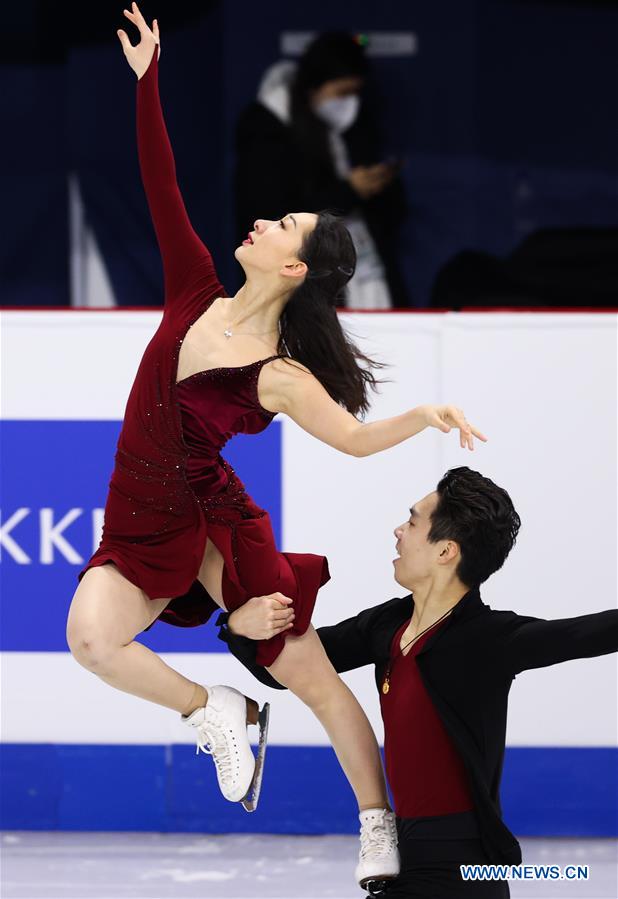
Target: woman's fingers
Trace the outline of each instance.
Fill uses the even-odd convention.
[[[153,22],[153,33],[157,46],[157,59],[159,59],[161,54],[161,49],[159,29],[157,20],[155,19]]]
[[[464,450],[467,446],[471,450],[473,450],[473,441],[471,429],[462,410],[458,408],[454,408],[452,412],[452,417],[454,418],[456,425],[460,430],[460,445]]]
[[[468,431],[460,429],[460,444],[461,448],[465,449],[467,445],[467,447],[472,450],[473,449],[472,436]]]
[[[448,416],[452,419],[457,427],[465,431],[469,430],[469,426],[462,410],[456,407],[449,406],[447,412]]]
[[[137,6],[134,2],[132,5],[132,12],[126,9],[122,10],[127,17],[139,30],[142,35],[150,34],[152,33]]]
[[[133,1],[131,5],[134,12],[141,20],[145,25],[145,21],[137,3]]]
[[[143,31],[136,19],[134,15],[125,9],[123,12],[129,19],[138,29],[140,33],[140,41],[143,34]]]
[[[450,426],[438,412],[432,410],[431,415],[431,424],[446,433],[450,432],[451,428]]]
[[[123,13],[133,24],[135,24],[138,28],[137,23],[136,16],[131,12],[124,8]]]
[[[487,437],[483,434],[478,429],[471,425],[469,425],[468,439],[471,450],[474,448],[473,443],[473,438],[476,437],[484,442],[487,442]]]
[[[451,406],[447,408],[447,418],[451,419],[460,431],[460,446],[465,449],[466,445],[470,450],[474,450],[473,441],[473,437],[471,427],[467,421],[462,410],[457,407]]]
[[[486,443],[488,438],[480,431],[468,422],[463,411],[459,408],[454,406],[445,406],[436,408],[430,416],[430,424],[438,428],[447,433],[451,430],[451,426],[458,428],[460,432],[460,446],[465,449],[467,446],[470,450],[474,450],[474,436]]]
[[[487,437],[475,427],[470,424],[465,418],[461,410],[457,410],[459,414],[457,418],[457,425],[460,429],[460,442],[463,449],[467,445],[472,451],[474,448],[474,442],[473,438],[476,437],[484,442],[487,442]]]
[[[121,44],[125,53],[132,49],[133,49],[132,45],[126,33],[122,30],[118,30],[117,34],[118,34]]]
[[[474,450],[474,436],[486,443],[488,438],[475,427],[468,422],[463,411],[456,406],[443,406],[435,407],[429,405],[426,409],[426,421],[429,426],[435,427],[448,434],[453,426],[460,430],[459,440],[461,448]]]
[[[132,2],[132,11],[137,21],[138,26],[142,31],[142,28],[149,30],[145,20],[136,2]]]

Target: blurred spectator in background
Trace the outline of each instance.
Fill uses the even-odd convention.
[[[529,235],[504,259],[478,250],[465,250],[452,257],[438,272],[433,286],[430,305],[437,308],[490,307],[500,306],[517,307],[584,307],[615,308],[618,304],[618,228],[543,228]]]
[[[350,308],[390,308],[410,305],[398,262],[398,232],[406,211],[402,181],[398,174],[401,160],[381,158],[379,137],[375,121],[362,97],[369,69],[363,45],[347,33],[327,32],[313,40],[298,61],[278,61],[265,72],[255,100],[244,110],[237,125],[235,187],[238,243],[245,237],[257,218],[277,219],[292,211],[314,212],[327,207],[342,215],[351,233],[358,256],[356,272],[347,285],[345,305]]]

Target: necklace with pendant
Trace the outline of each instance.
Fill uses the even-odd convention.
[[[264,336],[267,334],[275,333],[279,329],[272,329],[265,332],[240,332],[240,336]],[[228,339],[232,337],[235,333],[230,328],[226,328],[223,332],[224,336]]]
[[[274,333],[281,330],[279,321],[276,327],[264,332],[235,332],[240,336],[264,336],[268,334]],[[232,330],[242,320],[242,317],[239,321],[233,322],[222,331],[226,339],[230,339],[236,333]]]
[[[398,653],[388,663],[382,688],[382,692],[386,695],[389,691],[390,687],[390,676],[392,668],[392,665],[399,655],[403,653],[405,649],[413,643],[427,631],[441,621],[451,612],[454,607],[454,605],[438,619],[418,634],[402,648],[400,648]]]

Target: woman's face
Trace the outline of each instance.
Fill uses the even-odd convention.
[[[330,80],[325,82],[317,89],[310,91],[310,100],[314,109],[323,102],[332,99],[355,95],[359,94],[363,86],[363,78],[356,76],[347,76]]]
[[[298,259],[298,253],[305,236],[315,228],[318,218],[316,213],[289,213],[280,220],[271,220],[259,219],[255,221],[253,230],[235,251],[235,257],[245,269],[253,269],[262,272],[278,272],[283,275],[298,278],[303,278],[307,270],[306,264]]]

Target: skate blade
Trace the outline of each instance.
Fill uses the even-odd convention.
[[[258,720],[259,734],[258,750],[253,778],[247,794],[241,803],[247,812],[254,812],[258,804],[261,788],[268,733],[270,704],[266,702],[259,714]]]
[[[375,897],[378,899],[387,895],[388,886],[392,882],[394,878],[373,878],[365,879],[360,882],[361,889],[366,890],[370,897]]]

